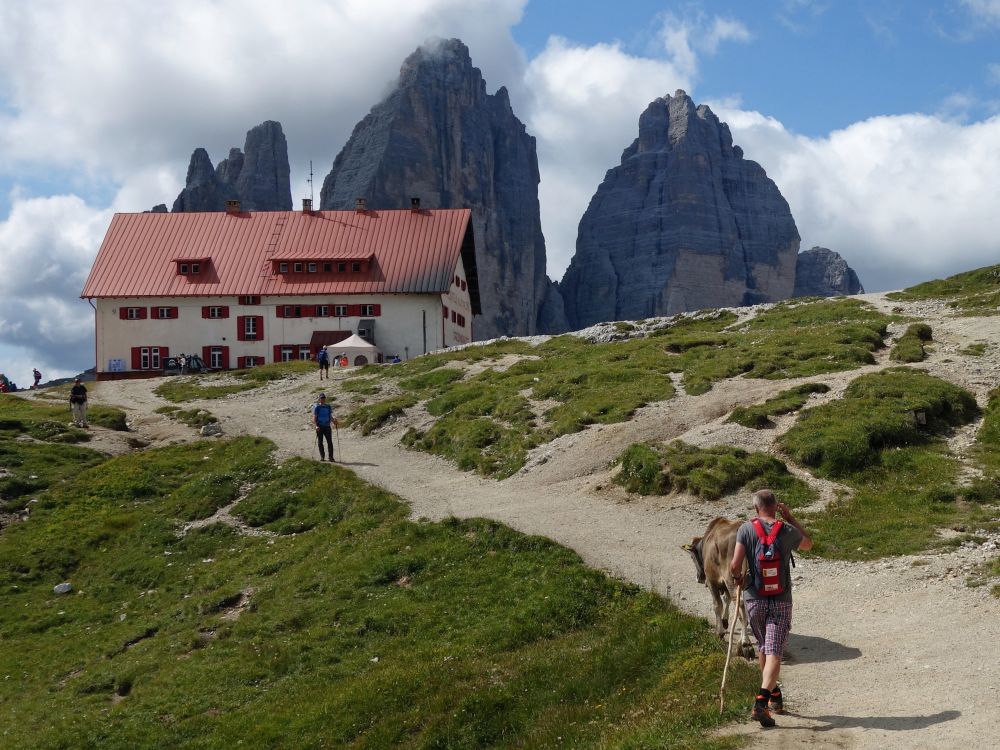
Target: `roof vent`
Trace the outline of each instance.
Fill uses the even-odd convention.
[[[241,213],[241,201],[237,199],[235,200],[226,200],[226,214],[237,214]]]
[[[302,211],[305,213],[312,213],[312,198],[302,198]]]
[[[366,199],[362,197],[356,198],[356,212],[362,213],[367,210]]]
[[[420,212],[420,197],[411,197],[411,212]]]

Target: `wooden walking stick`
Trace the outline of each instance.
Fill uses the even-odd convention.
[[[737,593],[735,601],[735,609],[730,627],[727,647],[727,651],[720,690],[720,716],[724,711],[725,691],[728,669],[732,652],[733,640],[736,623],[739,618],[739,609],[742,604],[743,577],[741,580],[737,588]],[[746,626],[746,622],[744,622],[744,629]]]
[[[340,462],[344,464],[344,459],[342,451],[341,444],[339,436],[339,425],[335,424],[335,428],[337,439],[337,443],[338,453],[340,457]]]

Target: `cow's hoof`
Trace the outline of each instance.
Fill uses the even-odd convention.
[[[741,645],[740,648],[740,653],[742,657],[747,659],[752,660],[756,658],[756,654],[755,649],[752,645]]]
[[[721,628],[724,633],[728,631],[729,624],[727,619],[723,619],[721,622]]]

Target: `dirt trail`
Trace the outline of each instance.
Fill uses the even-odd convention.
[[[740,724],[727,731],[752,734],[760,747],[776,748],[877,748],[883,750],[926,748],[993,748],[1000,743],[996,719],[1000,690],[1000,664],[993,652],[1000,637],[1000,603],[983,588],[966,588],[964,571],[997,553],[987,545],[963,547],[951,552],[858,564],[801,559],[795,573],[796,608],[788,662],[781,673],[790,714],[779,718],[779,728],[765,732],[755,724]],[[597,426],[539,448],[525,469],[504,481],[483,480],[441,459],[399,447],[406,420],[365,439],[344,428],[338,433],[345,464],[366,480],[394,492],[411,504],[414,518],[488,517],[527,533],[544,535],[577,551],[587,563],[670,597],[687,612],[706,617],[711,615],[709,592],[696,583],[692,563],[680,545],[700,533],[714,515],[747,516],[747,499],[732,497],[710,504],[682,496],[638,499],[610,483],[610,461],[627,445],[638,440],[682,438],[697,445],[732,444],[755,450],[773,450],[773,441],[793,420],[781,420],[776,430],[753,431],[721,421],[734,405],[758,402],[799,381],[731,380],[700,397],[682,396],[645,408],[629,423]],[[219,416],[227,434],[265,435],[278,445],[279,456],[316,455],[306,410],[321,382],[305,377],[296,383],[278,382],[244,396],[195,404]],[[972,389],[980,400],[1000,381],[1000,319],[949,318],[940,302],[905,305],[905,312],[927,319],[937,342],[926,369]],[[120,381],[94,384],[94,400],[126,407],[140,436],[155,443],[196,439],[193,431],[151,412],[164,403],[150,393],[155,381]],[[876,366],[811,379],[831,384],[832,392],[813,399],[831,398],[861,373],[889,365],[884,355]],[[972,358],[957,352],[974,341],[989,342],[987,357]],[[866,298],[886,312],[900,304],[870,294]],[[838,488],[828,483],[814,482],[828,500]]]

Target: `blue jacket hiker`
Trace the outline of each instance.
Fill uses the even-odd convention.
[[[324,372],[328,380],[329,376],[329,364],[330,366],[329,354],[325,345],[318,350],[316,360],[319,367],[320,379],[324,378]]]
[[[324,393],[320,393],[316,403],[312,405],[312,419],[316,432],[318,447],[321,461],[327,460],[325,447],[329,454],[329,461],[334,462],[334,456],[331,425],[340,426],[333,414],[332,406],[326,403],[326,397]],[[324,447],[324,437],[326,445]]]

